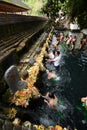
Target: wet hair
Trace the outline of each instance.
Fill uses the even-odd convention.
[[[27,70],[24,70],[22,73],[22,77],[25,81],[29,76],[29,74]]]
[[[50,99],[51,98],[55,98],[54,93],[52,92],[50,93],[49,94]]]
[[[50,69],[49,72],[53,72],[54,71]]]
[[[69,37],[67,33],[65,36],[65,37]]]
[[[83,39],[87,38],[86,37],[86,34],[83,34]]]
[[[60,37],[60,33],[59,34],[58,32],[57,37]]]
[[[76,38],[76,35],[73,37]]]
[[[72,35],[69,36],[72,37]]]
[[[60,51],[56,51],[58,55],[60,55]]]

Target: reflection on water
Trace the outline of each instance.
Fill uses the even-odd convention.
[[[55,72],[57,76],[57,79],[55,83],[53,82],[55,81],[47,79],[47,74],[48,73],[44,72],[42,77],[43,87],[44,88],[43,91],[43,95],[44,95],[48,92],[54,92],[57,97],[59,101],[59,104],[57,104],[56,108],[51,110],[48,105],[44,103],[42,106],[41,105],[39,109],[38,110],[40,114],[41,112],[40,123],[46,126],[52,125],[55,126],[57,124],[61,124],[62,126],[66,126],[68,125],[68,121],[70,121],[70,118],[72,117],[70,117],[73,112],[73,107],[70,103],[66,98],[64,94],[63,93],[63,92],[67,86],[69,86],[71,80],[70,73],[66,67],[65,64],[66,64],[65,62],[65,58],[67,55],[65,54],[63,55],[62,55],[61,59],[61,63],[59,69]]]
[[[40,122],[43,124],[45,124],[45,126],[50,126],[51,123],[53,127],[54,126],[56,125],[56,124],[53,119],[50,118],[48,114],[44,115],[43,114],[41,118],[40,116]]]
[[[71,81],[68,87],[66,87],[66,90],[65,88],[64,93],[66,93],[66,95],[70,101],[74,104],[77,104],[82,96],[86,96],[87,95],[86,91],[83,90],[86,90],[87,78],[86,79],[87,75],[87,54],[85,53],[82,52],[84,51],[79,51],[81,52],[75,53],[73,51],[73,53],[69,55],[66,59],[66,67],[70,73],[71,79]],[[70,98],[71,97],[73,98]]]
[[[62,102],[62,107],[58,108],[60,109],[53,110],[49,110],[49,107],[45,105],[45,109],[42,105],[42,109],[41,113],[43,113],[43,114],[40,119],[41,123],[45,125],[54,125],[59,123],[60,124],[64,126],[67,125],[68,121],[70,120],[69,124],[70,122],[70,125],[72,121],[72,117],[70,117],[70,115],[73,111],[73,107],[75,108],[80,103],[80,98],[87,95],[87,60],[87,51],[86,47],[81,51],[77,50],[79,49],[72,51],[74,52],[68,51],[67,50],[66,46],[64,50],[64,47],[63,49],[61,44],[61,47],[59,47],[60,50],[62,55],[60,64],[60,68],[59,69],[56,73],[58,77],[58,82],[57,80],[56,85],[51,81],[48,80],[47,77],[46,73],[43,74],[42,79],[44,86],[43,94],[46,94],[46,92],[51,91],[49,92],[54,91],[56,95]],[[77,35],[77,40],[78,42],[76,46],[78,47],[81,35],[81,34],[77,33],[79,34],[75,34],[73,35]],[[60,108],[65,108],[64,112],[62,112],[61,113]],[[71,124],[75,125],[75,122],[74,122]],[[68,118],[69,120],[67,120]],[[45,120],[47,121],[44,121]]]

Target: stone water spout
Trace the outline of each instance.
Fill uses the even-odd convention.
[[[27,87],[27,83],[21,80],[19,74],[19,73],[16,66],[14,65],[10,66],[6,71],[4,77],[10,89],[10,90],[13,94],[18,90],[22,90],[26,88]]]

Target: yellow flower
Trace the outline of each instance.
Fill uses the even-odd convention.
[[[43,125],[39,125],[37,130],[45,130],[44,126]]]
[[[55,130],[63,130],[63,129],[60,125],[56,125]]]
[[[12,119],[16,116],[17,112],[18,111],[14,108],[10,108],[7,115],[10,119]]]

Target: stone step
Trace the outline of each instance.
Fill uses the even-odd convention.
[[[20,34],[19,34],[12,37],[8,40],[7,41],[3,41],[1,45],[0,43],[0,51],[9,46],[12,44],[17,43],[15,42],[22,41],[28,34],[28,32]]]
[[[5,52],[6,53],[0,53],[0,64],[3,60],[4,59],[13,52],[17,50],[14,48],[10,48],[10,50]]]

